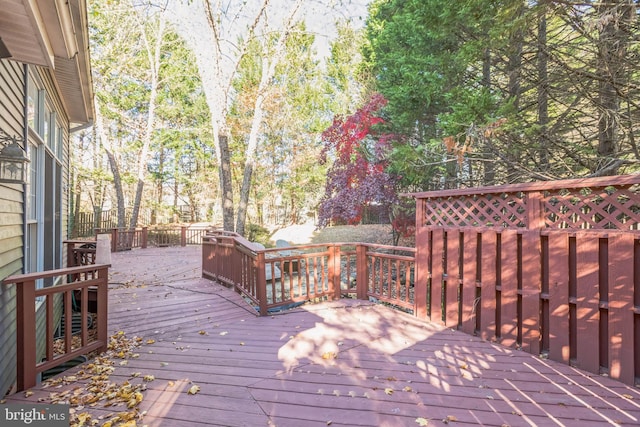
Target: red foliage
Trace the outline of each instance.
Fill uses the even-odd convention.
[[[336,117],[330,127],[323,132],[322,137],[325,144],[321,156],[321,161],[325,163],[330,155],[334,162],[328,172],[325,194],[319,209],[320,225],[326,225],[332,220],[354,224],[361,220],[363,206],[374,203],[389,205],[397,201],[396,180],[385,172],[387,161],[385,157],[394,135],[376,132],[374,126],[385,122],[376,113],[386,105],[387,101],[381,94],[374,94],[362,108],[346,118]]]

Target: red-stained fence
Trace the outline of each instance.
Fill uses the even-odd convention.
[[[532,183],[468,189],[438,191],[412,194],[417,203],[416,240],[416,315],[533,354],[541,354],[594,373],[605,373],[628,384],[634,384],[640,375],[640,175]]]

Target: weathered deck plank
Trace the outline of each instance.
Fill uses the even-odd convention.
[[[237,293],[199,277],[199,247],[136,250],[113,255],[110,293],[109,327],[111,332],[123,331],[128,336],[143,336],[142,345],[135,350],[139,356],[115,363],[110,382],[139,381],[146,374],[156,378],[148,383],[138,410],[147,412],[137,424],[152,427],[231,426],[416,426],[422,417],[432,426],[453,425],[457,426],[488,425],[496,426],[557,425],[586,427],[591,426],[640,424],[640,391],[619,382],[487,342],[439,325],[426,323],[386,307],[353,300],[312,305],[267,317],[258,317]],[[22,393],[7,397],[9,402],[46,400],[52,390],[38,387],[28,399]],[[96,419],[123,410],[122,406],[107,408],[101,402],[85,408]],[[83,381],[59,387],[55,391],[81,386]],[[186,393],[194,384],[201,388],[196,395]]]

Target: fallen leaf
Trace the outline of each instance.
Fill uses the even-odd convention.
[[[623,394],[622,396],[627,399],[633,399],[633,396],[629,394]]]
[[[428,421],[426,418],[420,417],[418,418],[416,418],[415,422],[420,426],[428,426]]]
[[[443,421],[445,424],[449,424],[447,423],[457,421],[457,419],[456,417],[452,415],[448,415]]]
[[[329,359],[336,359],[337,357],[337,353],[333,352],[326,352],[322,354],[322,359],[328,360]]]
[[[394,391],[392,388],[385,388],[384,391],[387,395],[392,395]]]
[[[200,390],[200,387],[196,385],[194,385],[188,390],[188,394],[193,395],[197,394]]]
[[[24,397],[29,397],[33,395],[35,393],[32,391],[27,391],[24,393]]]
[[[219,335],[224,336],[228,334],[230,332],[226,331],[223,331],[222,333],[221,331]]]
[[[403,391],[408,392],[409,392],[413,391],[411,387],[409,386],[405,386],[403,390]]]
[[[160,365],[161,366],[163,367],[169,365],[169,363],[165,362],[161,362]]]
[[[153,339],[148,339],[146,342],[146,344],[154,344],[156,341]]]
[[[201,329],[198,333],[201,335],[206,335],[207,333],[206,331],[202,330]]]
[[[155,379],[156,378],[152,375],[146,375],[143,377],[143,381],[148,382],[154,381]]]

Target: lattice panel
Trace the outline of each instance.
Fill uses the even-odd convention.
[[[424,224],[434,226],[483,226],[507,228],[521,228],[527,226],[526,203],[526,193],[520,192],[508,193],[501,193],[481,195],[471,195],[442,198],[430,198],[426,200]]]
[[[640,229],[640,184],[626,187],[585,188],[545,192],[544,207],[545,223],[548,228],[573,229],[603,229],[636,230]]]

